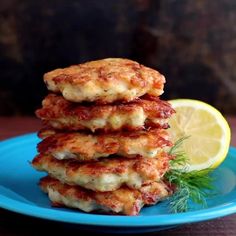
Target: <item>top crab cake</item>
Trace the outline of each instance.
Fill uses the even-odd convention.
[[[165,77],[156,70],[146,67],[134,61],[120,58],[108,58],[100,60],[93,61],[77,65],[73,65],[69,67],[61,69],[56,69],[45,74],[44,76],[44,80],[47,86],[50,91],[62,93],[65,99],[74,102],[81,102],[86,101],[91,102],[95,102],[102,104],[111,103],[115,101],[131,101],[145,94],[156,96],[162,95],[165,81]]]

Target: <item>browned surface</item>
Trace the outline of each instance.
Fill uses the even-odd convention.
[[[36,110],[36,115],[43,120],[46,124],[58,129],[77,130],[90,129],[94,131],[98,129],[104,129],[105,131],[122,129],[123,128],[130,130],[142,129],[145,124],[147,128],[148,127],[153,126],[159,126],[159,122],[154,122],[154,119],[158,118],[163,119],[169,118],[174,112],[169,103],[165,101],[161,101],[159,98],[151,97],[145,97],[126,104],[99,105],[101,106],[91,104],[83,105],[76,103],[69,102],[61,96],[53,94],[49,94],[43,101],[43,108]],[[130,121],[136,117],[138,113],[140,116],[143,112],[145,114],[146,118],[141,126],[133,125]],[[115,117],[122,117],[121,124],[116,128],[111,120]],[[98,126],[93,120],[95,119],[102,119],[105,121],[103,126]]]
[[[96,192],[84,189],[78,186],[72,186],[65,184],[63,184],[59,181],[48,176],[40,179],[40,186],[44,192],[48,193],[50,189],[57,193],[64,198],[68,199],[69,203],[67,201],[66,205],[61,199],[52,202],[54,206],[61,206],[65,205],[68,207],[72,207],[72,202],[85,201],[91,204],[94,202],[98,205],[100,210],[104,208],[109,209],[108,212],[113,212],[116,214],[133,215],[137,215],[143,206],[144,205],[150,205],[154,204],[170,195],[171,191],[165,183],[160,183],[154,182],[143,186],[138,190],[128,188],[124,186],[119,189],[115,191],[109,192]]]
[[[58,223],[54,222],[26,216],[1,209],[0,212],[1,217],[0,228],[0,235],[9,236],[19,236],[41,235],[45,234],[45,229],[50,230],[54,232],[54,234],[78,234],[79,231],[84,236],[91,235],[74,225],[66,224],[60,222]],[[203,222],[181,226],[173,229],[155,233],[149,233],[144,235],[155,236],[193,236],[191,235],[198,236],[212,235],[219,236],[235,236],[236,228],[236,215],[232,215],[225,217],[205,222]],[[40,122],[36,118],[22,117],[16,117],[12,118],[6,117],[0,117],[0,138],[4,139],[29,132],[37,131],[41,126]],[[236,117],[227,117],[231,127],[232,135],[231,145],[236,146]],[[93,235],[99,236],[105,234],[93,233]]]
[[[144,66],[134,61],[126,59],[116,58],[108,58],[100,60],[88,62],[83,64],[75,65],[62,69],[56,69],[44,75],[44,80],[49,90],[56,92],[60,91],[67,100],[78,102],[87,101],[95,101],[101,103],[110,103],[118,100],[131,101],[147,93],[151,95],[160,96],[163,92],[163,87],[165,80],[164,76],[153,69]],[[77,93],[73,94],[66,91],[69,86],[77,89]],[[117,91],[117,87],[123,86],[124,84],[126,88],[122,88],[122,91]],[[87,92],[82,93],[80,92],[84,90]],[[134,92],[129,93],[132,89]]]
[[[49,155],[44,155],[40,154],[32,160],[32,166],[36,169],[40,171],[44,171],[48,173],[53,177],[58,179],[66,183],[74,185],[79,185],[86,188],[91,189],[95,191],[111,191],[115,190],[120,187],[121,184],[127,184],[127,180],[121,176],[129,176],[128,179],[134,174],[139,176],[143,184],[149,183],[155,181],[159,181],[163,176],[169,168],[169,158],[171,157],[164,153],[163,153],[157,158],[139,158],[131,159],[119,157],[113,158],[107,158],[97,161],[91,162],[87,162],[83,163],[72,160],[59,160]],[[118,184],[110,186],[104,186],[104,177],[108,175],[106,174],[115,176],[118,180],[117,179]],[[89,179],[87,183],[83,182],[79,182],[81,178],[85,177]],[[137,186],[133,184],[131,187],[137,188]]]
[[[155,129],[147,131],[138,131],[133,133],[127,132],[114,133],[102,134],[94,134],[74,132],[68,132],[56,133],[47,137],[39,143],[37,147],[39,152],[42,153],[51,154],[56,157],[62,152],[67,154],[59,159],[76,159],[80,161],[86,161],[95,160],[99,158],[109,156],[113,154],[116,154],[130,158],[134,157],[139,156],[149,157],[149,152],[160,149],[157,153],[161,152],[161,148],[168,146],[172,146],[172,144],[169,140],[169,136],[166,130],[160,129]],[[52,134],[54,130],[50,131],[47,130],[40,132],[40,136],[46,136],[50,133]]]

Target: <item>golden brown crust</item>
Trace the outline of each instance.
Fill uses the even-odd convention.
[[[48,193],[49,197],[52,202],[54,206],[65,206],[80,209],[87,212],[98,210],[103,211],[119,214],[132,215],[137,215],[141,209],[143,205],[150,205],[155,204],[159,201],[163,200],[171,194],[171,191],[165,183],[161,182],[160,183],[154,182],[143,186],[138,190],[131,189],[124,186],[117,190],[110,192],[96,192],[82,188],[78,186],[72,186],[65,184],[63,184],[59,181],[48,176],[40,179],[40,186],[44,192]]]
[[[33,159],[32,166],[39,171],[45,171],[53,177],[58,179],[63,182],[73,185],[77,185],[96,191],[112,191],[118,189],[121,185],[125,184],[132,188],[139,188],[141,185],[155,181],[159,181],[169,168],[170,155],[163,153],[157,158],[140,158],[130,159],[115,157],[117,158],[110,158],[92,162],[84,163],[79,163],[78,161],[68,160],[59,160],[49,155],[39,155]]]
[[[165,81],[165,77],[157,71],[142,65],[134,61],[120,58],[109,58],[71,66],[63,69],[57,69],[47,73],[44,76],[44,80],[49,90],[56,92],[61,92],[65,98],[70,101],[77,102],[87,101],[91,102],[95,101],[101,104],[110,103],[118,100],[129,101],[133,100],[147,93],[151,95],[158,96],[162,94]]]
[[[49,126],[48,127],[46,126],[44,127],[38,131],[37,135],[40,139],[44,139],[48,137],[52,136],[58,133],[60,133],[60,131],[66,133],[69,131],[56,130],[52,128]]]
[[[102,134],[93,134],[73,132],[68,132],[56,133],[56,131],[44,131],[46,134],[41,133],[42,136],[50,135],[37,145],[39,153],[45,154],[49,154],[53,155],[56,159],[75,159],[79,161],[88,161],[97,160],[98,158],[105,157],[115,154],[129,158],[138,157],[142,156],[143,157],[152,158],[156,157],[159,153],[163,152],[163,148],[172,146],[172,144],[169,140],[169,136],[166,130],[159,129],[155,129],[147,131],[138,131],[133,133],[127,132],[112,133]]]
[[[80,130],[89,129],[93,132],[97,130],[110,131],[114,131],[123,129],[130,130],[139,130],[144,128],[144,126],[149,127],[167,127],[167,120],[174,111],[170,104],[154,97],[144,97],[129,103],[124,104],[102,105],[87,104],[85,105],[69,102],[61,96],[53,94],[49,94],[43,101],[43,107],[37,110],[36,113],[37,117],[41,118],[46,124],[51,126],[56,129],[75,130]]]

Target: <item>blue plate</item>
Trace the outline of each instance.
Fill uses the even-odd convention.
[[[81,227],[84,227],[97,230],[121,232],[145,232],[156,231],[172,227],[177,225],[208,220],[228,215],[236,212],[236,149],[231,147],[227,157],[223,164],[218,168],[213,173],[216,180],[215,184],[218,191],[217,195],[207,200],[208,206],[206,209],[201,209],[201,207],[192,205],[194,210],[189,211],[185,213],[172,214],[168,212],[167,202],[163,202],[151,207],[145,207],[141,212],[139,216],[116,216],[97,214],[84,213],[79,211],[61,208],[52,208],[46,194],[42,193],[37,185],[38,181],[44,174],[37,172],[30,166],[30,162],[36,154],[36,144],[40,141],[35,134],[28,134],[0,142],[0,207],[16,212],[36,217],[58,221],[77,224]]]

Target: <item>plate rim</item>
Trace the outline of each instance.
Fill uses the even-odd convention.
[[[221,204],[217,206],[199,210],[182,213],[174,213],[157,215],[145,216],[141,215],[137,216],[127,216],[105,215],[94,214],[79,212],[61,211],[57,209],[53,209],[44,208],[40,206],[36,206],[21,202],[20,200],[15,200],[9,197],[5,196],[0,193],[0,207],[7,210],[26,215],[40,218],[50,220],[69,223],[95,226],[120,227],[153,227],[184,224],[185,223],[191,223],[203,221],[217,218],[236,213],[236,196],[230,203]],[[9,145],[15,145],[21,141],[26,142],[36,138],[36,133],[30,133],[21,135],[4,140],[0,141],[0,152],[4,146],[5,149]],[[236,159],[236,148],[231,146],[228,153]]]

